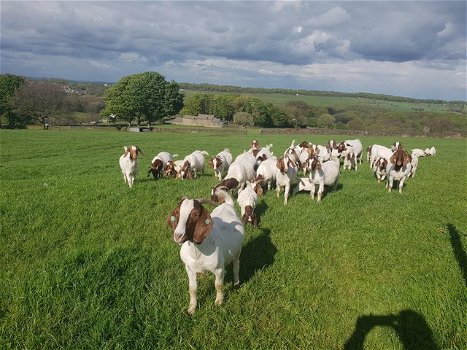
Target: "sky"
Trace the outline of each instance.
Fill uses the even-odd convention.
[[[125,76],[146,71],[157,71],[170,81],[256,87],[375,93],[418,98],[466,101],[466,1],[188,1],[2,1],[0,5],[1,23],[1,72],[30,77],[44,77],[86,81],[116,82]]]

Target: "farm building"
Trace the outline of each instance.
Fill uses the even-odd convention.
[[[196,116],[188,115],[182,116],[178,116],[174,119],[167,122],[169,123],[177,125],[195,126],[214,127],[221,127],[225,124],[223,121],[213,115],[201,114]]]

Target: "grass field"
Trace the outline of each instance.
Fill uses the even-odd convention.
[[[300,101],[316,107],[332,107],[337,110],[346,109],[350,107],[356,106],[368,108],[376,108],[379,110],[385,110],[397,112],[406,112],[420,110],[437,113],[444,112],[449,112],[451,107],[449,105],[441,103],[415,102],[403,102],[369,98],[357,97],[335,96],[324,96],[302,95],[298,95],[279,93],[245,93],[240,95],[245,95],[257,98],[261,100],[265,103],[271,103],[277,105],[284,105],[288,102],[293,101]],[[234,93],[229,93],[206,91],[184,90],[184,94],[186,98],[196,94],[236,94]]]
[[[155,180],[145,176],[150,160],[160,151],[176,152],[182,157],[196,149],[205,150],[214,155],[227,146],[235,156],[248,147],[252,139],[274,144],[273,151],[278,155],[289,145],[294,135],[261,135],[252,131],[247,135],[148,133],[131,133],[106,130],[65,131],[47,130],[0,131],[0,224],[0,349],[403,349],[467,349],[467,290],[466,139],[404,138],[400,140],[407,149],[436,146],[437,157],[421,158],[416,178],[408,181],[403,193],[389,193],[373,177],[366,162],[358,171],[342,172],[339,190],[327,194],[319,205],[303,192],[292,196],[287,207],[269,191],[258,205],[261,222],[260,228],[247,227],[240,269],[241,289],[233,290],[231,269],[227,269],[225,305],[214,306],[215,292],[213,275],[199,276],[198,309],[193,317],[188,316],[188,280],[175,243],[165,220],[182,196],[207,197],[216,182],[211,170],[194,181]],[[117,163],[125,145],[136,144],[145,152],[133,190],[125,186]],[[376,143],[390,145],[395,138],[361,137],[364,147]],[[321,144],[341,136],[309,136],[309,141]]]

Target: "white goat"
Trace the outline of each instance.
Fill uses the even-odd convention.
[[[138,154],[140,153],[144,155],[142,151],[136,146],[124,146],[124,154],[120,156],[119,160],[119,164],[122,172],[125,183],[129,183],[128,184],[130,188],[133,186],[134,180],[138,172]]]
[[[317,200],[319,203],[321,200],[321,198],[324,191],[324,186],[332,186],[336,189],[339,177],[339,172],[340,164],[338,160],[336,161],[332,160],[322,163],[321,162],[318,157],[313,157],[315,158],[309,160],[309,172],[310,170],[309,182],[310,186],[311,184],[310,195],[313,200],[316,190],[316,185],[318,185]],[[304,183],[306,189],[306,183]]]
[[[383,158],[387,160],[389,162],[390,159],[393,154],[393,151],[387,147],[380,145],[374,144],[371,148],[371,155],[370,168],[371,168],[375,160],[379,158]]]
[[[411,156],[424,157],[427,155],[426,153],[426,149],[425,151],[421,149],[412,149]]]
[[[418,167],[419,161],[419,157],[416,152],[415,155],[412,151],[411,158],[411,170],[409,174],[408,173],[408,177],[414,178]]]
[[[245,189],[239,191],[237,201],[241,209],[242,222],[245,226],[248,222],[251,224],[256,226],[258,225],[258,221],[254,211],[258,200],[258,196],[255,190],[255,184],[247,181]]]
[[[204,156],[209,154],[207,153],[209,152],[196,150],[184,158],[184,163],[179,173],[180,178],[184,179],[185,178],[190,177],[189,172],[191,172],[193,177],[196,178],[198,172],[204,173],[205,165],[205,160]]]
[[[256,159],[255,169],[257,169],[260,164],[267,159],[272,157],[273,155],[273,153],[270,149],[272,148],[273,144],[270,144],[260,149],[257,153],[255,157]]]
[[[175,242],[181,245],[180,254],[182,261],[184,262],[189,281],[189,287],[190,303],[187,311],[191,315],[195,313],[197,305],[197,273],[212,272],[215,276],[216,299],[214,304],[221,305],[224,299],[223,286],[226,266],[233,262],[233,280],[235,288],[239,286],[239,259],[244,237],[244,227],[234,208],[233,200],[225,191],[218,189],[220,195],[224,196],[224,203],[215,208],[210,215],[199,200],[187,199],[182,199],[172,213],[167,217],[167,222],[173,231],[173,238]]]
[[[152,172],[152,174],[155,180],[156,179],[162,176],[162,173],[166,166],[169,161],[173,161],[174,157],[178,156],[177,154],[173,155],[168,152],[159,152],[153,159],[151,163],[150,169],[148,171],[148,177]]]
[[[356,139],[352,140],[348,140],[344,141],[347,146],[351,146],[352,148],[352,150],[355,155],[357,164],[362,164],[363,145],[359,139]]]
[[[426,155],[429,156],[436,156],[436,150],[434,146],[430,148],[426,148],[425,151]]]
[[[208,164],[214,169],[214,173],[217,178],[221,181],[223,176],[228,170],[232,162],[233,158],[231,153],[229,149],[224,149],[222,152],[218,153],[215,157],[210,160]]]
[[[279,199],[281,188],[284,187],[284,204],[287,204],[290,190],[292,184],[296,183],[298,179],[297,180],[298,167],[296,163],[286,155],[278,160],[276,164],[277,169],[276,170],[276,194]]]
[[[245,152],[237,156],[234,162],[230,166],[226,176],[213,190],[212,195],[216,187],[226,187],[228,190],[236,188],[239,189],[243,189],[246,185],[247,181],[253,182],[255,178],[256,174],[254,168],[256,161],[255,157],[250,152]]]
[[[256,172],[255,185],[261,185],[266,184],[268,190],[271,190],[271,184],[275,181],[277,168],[276,166],[277,162],[277,157],[273,156],[272,157],[262,162],[259,166]]]

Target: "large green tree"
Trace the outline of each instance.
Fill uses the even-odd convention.
[[[14,110],[12,102],[12,99],[16,91],[19,87],[25,83],[25,79],[19,76],[8,74],[0,74],[0,117],[7,119],[9,128],[13,128],[19,123],[21,123],[21,118]]]
[[[163,76],[156,72],[145,72],[124,77],[118,82],[106,91],[105,101],[106,105],[100,115],[107,116],[114,113],[118,119],[127,121],[130,125],[135,118],[139,126],[143,120],[149,124],[167,116],[174,115],[179,112],[183,104],[183,97],[176,82],[167,82]]]

